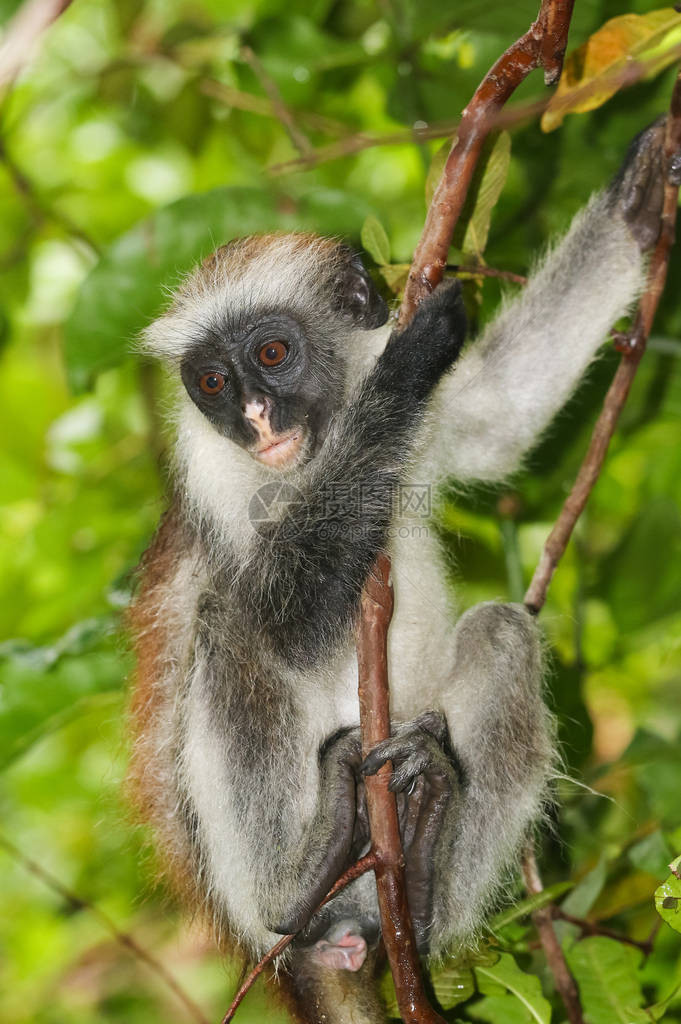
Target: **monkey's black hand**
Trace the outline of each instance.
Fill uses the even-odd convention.
[[[361,775],[372,775],[389,759],[394,766],[389,788],[396,793],[401,836],[406,866],[407,893],[418,949],[426,952],[432,913],[434,872],[436,868],[436,848],[446,822],[455,818],[459,797],[459,779],[451,751],[446,720],[440,712],[428,711],[411,722],[399,727],[391,738],[376,745],[360,767]]]
[[[460,281],[447,279],[418,307],[411,322],[404,329],[392,335],[376,367],[376,377],[390,389],[409,394],[419,400],[425,399],[442,376],[456,361],[463,345],[466,333],[466,319]]]
[[[668,172],[671,180],[681,173],[681,153],[676,155],[676,159],[668,169],[665,165],[664,143],[665,139],[666,117],[660,117],[636,136],[630,146],[622,166],[609,188],[609,193],[613,204],[620,212],[643,252],[650,250],[656,244],[660,231],[664,194],[665,177]]]

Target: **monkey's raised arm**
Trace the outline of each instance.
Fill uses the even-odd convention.
[[[301,500],[293,502],[284,520],[272,524],[268,534],[255,540],[257,561],[265,567],[256,580],[244,579],[238,599],[276,650],[292,664],[311,664],[346,632],[366,577],[385,540],[392,514],[395,490],[411,451],[414,427],[435,384],[456,359],[465,338],[465,317],[458,284],[444,287],[420,307],[412,323],[402,332],[393,334],[380,358],[352,401],[339,412],[320,451],[297,480]]]
[[[441,443],[433,447],[428,466],[436,477],[452,475],[460,479],[499,480],[514,471],[576,387],[614,321],[627,312],[645,280],[645,260],[642,254],[657,241],[663,194],[664,120],[651,126],[635,139],[619,174],[607,190],[596,195],[575,218],[566,236],[540,265],[519,297],[509,304],[462,357],[454,377],[443,382],[434,396],[433,410]]]

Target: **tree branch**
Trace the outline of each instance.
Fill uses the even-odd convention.
[[[430,1007],[423,986],[418,955],[407,900],[404,861],[401,845],[395,795],[388,790],[393,765],[388,761],[376,774],[365,778],[366,795],[373,849],[377,861],[375,872],[383,939],[393,975],[398,1005],[403,1021],[413,1024],[444,1024],[444,1020]],[[378,559],[362,593],[361,610],[357,628],[358,683],[363,755],[367,755],[376,744],[390,735],[389,694],[387,656],[387,633],[393,610],[393,590],[390,581],[390,560],[385,554]]]
[[[456,139],[429,208],[424,229],[414,257],[398,319],[402,326],[409,322],[419,302],[442,280],[449,248],[483,144],[498,111],[531,70],[543,66],[548,80],[553,81],[560,74],[574,0],[542,0],[538,17],[526,34],[507,50],[487,74],[463,114]],[[403,1020],[412,1024],[434,1024],[443,1020],[431,1008],[424,993],[408,907],[395,798],[387,789],[392,767],[387,764],[376,776],[365,781],[373,846],[378,858],[376,876],[383,937],[394,980],[398,1004]],[[387,633],[393,606],[389,558],[380,556],[363,590],[357,633],[359,680],[360,720],[365,752],[390,734],[389,695],[387,659]],[[556,986],[565,997],[568,979],[577,1008],[566,1007],[572,1024],[583,1024],[579,1000],[549,917],[544,932],[550,932],[550,963],[557,971]]]
[[[673,90],[665,137],[666,178],[661,232],[650,263],[646,289],[641,298],[633,327],[630,333],[618,341],[618,347],[625,350],[604,401],[602,410],[594,428],[588,449],[573,486],[546,541],[536,570],[525,596],[525,604],[535,615],[543,607],[551,579],[568,543],[575,525],[599,477],[609,445],[645,349],[666,280],[671,247],[674,240],[679,188],[681,179],[681,71]]]
[[[531,71],[543,66],[546,78],[553,82],[560,73],[574,0],[542,0],[538,17],[526,34],[516,41],[497,61],[485,77],[462,114],[457,136],[429,208],[423,233],[416,249],[400,312],[400,324],[406,324],[421,300],[433,290],[442,278],[454,229],[462,210],[470,183],[485,140],[492,129],[498,112]]]
[[[41,37],[45,31],[61,14],[70,4],[72,0],[30,0],[23,4],[10,22],[0,46],[0,90],[11,85],[18,75],[33,57]]]
[[[584,1024],[584,1020],[577,986],[570,972],[553,925],[554,909],[553,903],[534,911],[531,916],[537,930],[542,947],[557,990],[560,995],[566,1010],[570,1024]],[[536,895],[544,890],[532,845],[529,845],[524,855],[522,868],[525,887],[529,895]]]

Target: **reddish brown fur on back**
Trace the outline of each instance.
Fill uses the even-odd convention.
[[[180,826],[172,814],[174,806],[172,779],[168,777],[168,766],[159,760],[158,732],[168,698],[163,682],[168,669],[169,631],[162,615],[162,605],[168,594],[168,587],[177,569],[179,555],[182,551],[184,528],[176,506],[172,505],[164,515],[157,531],[139,566],[140,590],[127,616],[137,661],[129,710],[133,743],[128,776],[129,791],[142,819],[153,826],[163,848],[163,874],[170,872],[174,888],[194,902],[197,894],[192,872],[190,851]]]

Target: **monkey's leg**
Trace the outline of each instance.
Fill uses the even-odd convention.
[[[283,903],[279,900],[278,916],[272,930],[284,934],[303,931],[298,942],[316,948],[317,959],[326,966],[355,971],[363,964],[368,947],[363,932],[376,934],[375,914],[364,914],[362,902],[355,897],[336,898],[311,919],[315,909],[345,869],[359,857],[359,848],[368,846],[368,826],[365,813],[357,815],[357,789],[361,756],[361,745],[358,729],[352,729],[330,738],[320,752],[320,778],[317,810],[306,831],[306,837],[292,855],[297,867],[287,872],[297,877],[296,891]],[[356,894],[363,888],[361,881],[348,888]]]
[[[460,799],[460,775],[450,741],[446,720],[442,712],[428,711],[413,721],[396,726],[390,738],[376,745],[359,768],[363,775],[374,775],[386,761],[392,761],[393,773],[388,788],[396,793],[403,851],[405,858],[405,876],[410,913],[419,950],[427,953],[433,910],[434,881],[437,875],[436,866],[440,849],[449,845],[448,837],[457,824]]]
[[[466,940],[494,908],[495,896],[517,861],[522,845],[542,810],[554,756],[552,720],[542,698],[542,660],[540,635],[535,621],[521,605],[486,603],[469,610],[459,621],[453,679],[441,698],[462,776],[461,794],[453,828],[444,831],[437,857],[431,951],[436,952],[451,942]]]

